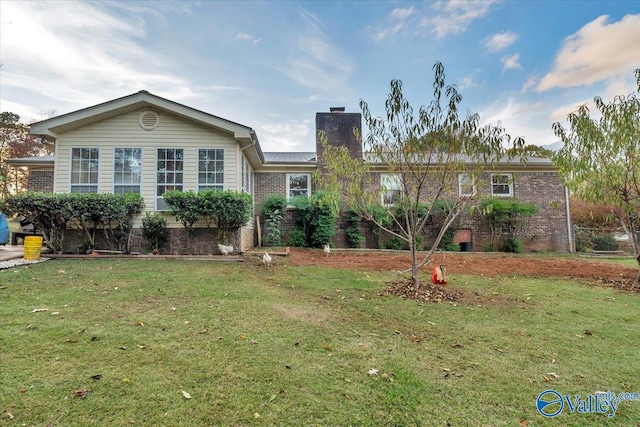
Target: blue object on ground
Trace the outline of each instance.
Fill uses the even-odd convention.
[[[3,213],[0,213],[0,245],[5,245],[9,240],[9,230],[8,223],[6,217]]]

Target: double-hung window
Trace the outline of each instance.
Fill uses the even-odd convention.
[[[508,173],[504,173],[500,174],[491,174],[491,182],[492,194],[493,196],[506,197],[513,196],[513,182],[512,175]]]
[[[464,197],[471,197],[475,196],[476,192],[476,187],[475,182],[473,178],[470,174],[462,173],[458,175],[458,182],[459,196]]]
[[[287,174],[287,197],[289,201],[296,197],[302,196],[307,197],[311,194],[311,178],[310,174]]]
[[[198,149],[198,191],[213,190],[224,190],[224,149]]]
[[[142,161],[141,152],[141,148],[116,148],[114,151],[114,194],[135,193],[140,194],[141,180],[141,167]]]
[[[242,191],[248,194],[253,194],[253,186],[254,174],[252,169],[248,161],[243,156],[242,163]]]
[[[86,193],[98,191],[99,152],[99,148],[72,148],[71,153],[71,161],[70,192]]]
[[[160,211],[166,210],[167,206],[162,196],[167,191],[174,190],[183,191],[184,169],[184,149],[179,149],[169,148],[167,149],[157,149],[157,155],[156,178],[156,209]]]
[[[394,174],[380,174],[381,196],[381,204],[384,206],[388,206],[393,205],[401,201],[402,197],[402,184],[399,176]]]

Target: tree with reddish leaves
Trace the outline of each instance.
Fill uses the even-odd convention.
[[[26,171],[9,166],[6,162],[7,159],[46,155],[52,152],[51,147],[41,141],[41,139],[30,134],[28,126],[20,122],[20,118],[17,114],[9,112],[2,112],[0,115],[0,199],[4,198],[8,195],[17,192],[26,188],[26,184],[27,176]]]
[[[593,119],[587,105],[583,105],[576,111],[568,115],[569,128],[565,129],[560,123],[554,123],[553,130],[563,143],[563,148],[554,155],[553,160],[557,164],[567,186],[581,200],[606,206],[611,209],[611,213],[629,236],[634,248],[640,268],[640,95],[632,93],[626,96],[617,96],[609,104],[598,97],[593,98],[597,113]],[[640,68],[634,72],[640,93]],[[640,288],[640,269],[636,283]]]

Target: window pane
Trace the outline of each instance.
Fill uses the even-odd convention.
[[[223,189],[224,179],[224,150],[220,149],[200,149],[198,152],[198,185],[199,183],[198,190],[203,191],[206,189]],[[214,186],[209,184],[218,184]]]
[[[510,196],[512,193],[512,182],[510,174],[496,174],[491,176],[492,184],[492,195]]]
[[[183,160],[184,156],[183,149],[158,149],[157,160],[156,180],[157,184],[156,195],[156,206],[158,210],[166,210],[166,204],[161,197],[165,191],[174,190],[182,191],[183,173],[182,175],[183,165]],[[132,176],[141,174],[141,171],[136,171]]]

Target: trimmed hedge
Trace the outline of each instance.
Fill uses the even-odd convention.
[[[109,243],[123,252],[129,252],[133,218],[142,212],[144,205],[141,195],[131,193],[125,194],[93,193],[50,193],[28,192],[9,197],[0,202],[0,210],[10,216],[21,216],[32,222],[36,228],[42,231],[46,243],[56,253],[62,252],[66,228],[73,227],[80,229],[85,232],[88,247],[95,248],[96,233],[101,230]]]

